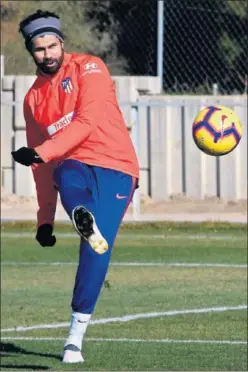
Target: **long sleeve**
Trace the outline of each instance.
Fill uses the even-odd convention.
[[[45,223],[53,224],[56,210],[57,198],[57,192],[54,187],[53,177],[54,163],[50,161],[50,163],[33,164],[32,169],[34,180],[36,185],[37,199],[38,204],[39,208],[37,214],[37,222],[38,226],[39,226]],[[40,145],[45,141],[45,137],[42,133],[40,129],[34,119],[29,105],[25,100],[24,105],[24,115],[26,123],[26,134],[28,147],[33,148]]]
[[[66,154],[77,147],[85,141],[96,128],[98,124],[104,120],[104,115],[105,107],[108,97],[111,80],[109,72],[106,66],[102,60],[96,57],[92,57],[89,64],[95,64],[96,68],[91,70],[84,70],[82,66],[79,75],[79,88],[75,112],[75,117],[67,127],[53,138],[46,141],[41,145],[35,147],[36,151],[45,162],[48,162]]]

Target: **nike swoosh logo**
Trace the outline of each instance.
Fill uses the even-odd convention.
[[[224,122],[227,117],[226,115],[222,115],[221,120],[221,138],[223,138],[225,127],[225,123]]]
[[[117,193],[116,196],[117,199],[124,199],[128,197],[126,196],[122,196],[118,194],[120,193]]]

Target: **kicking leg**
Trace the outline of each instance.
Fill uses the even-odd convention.
[[[71,220],[75,229],[81,237],[89,243],[89,244],[97,253],[102,254],[108,249],[108,244],[106,240],[102,235],[98,228],[94,217],[96,206],[96,201],[92,195],[93,182],[91,169],[86,165],[74,160],[66,160],[56,168],[54,178],[59,190],[61,201],[63,206]]]

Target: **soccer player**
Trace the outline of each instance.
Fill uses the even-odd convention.
[[[132,198],[134,191],[138,186],[139,168],[135,151],[117,101],[114,84],[105,63],[98,57],[85,54],[69,54],[64,51],[64,39],[59,18],[56,14],[39,10],[23,20],[20,24],[20,30],[25,40],[25,45],[37,66],[37,78],[25,97],[24,104],[24,115],[26,123],[27,146],[12,152],[14,160],[26,166],[31,166],[36,185],[38,205],[36,238],[41,246],[53,246],[56,241],[53,231],[58,191],[64,208],[81,239],[79,261],[71,303],[72,311],[69,335],[64,345],[63,363],[75,363],[84,361],[81,351],[84,334],[93,312],[106,275],[115,238],[125,212]]]

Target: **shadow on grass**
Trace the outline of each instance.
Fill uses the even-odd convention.
[[[55,354],[51,354],[38,352],[30,351],[26,349],[22,348],[11,343],[6,343],[2,342],[0,345],[1,359],[1,363],[0,367],[3,368],[29,370],[47,370],[51,367],[34,365],[30,365],[22,364],[24,365],[8,364],[2,364],[3,358],[5,357],[9,357],[11,353],[12,354],[30,355],[47,358],[51,358],[59,360],[61,360],[61,356]]]
[[[48,370],[51,368],[46,366],[28,365],[24,364],[22,365],[4,364],[0,364],[1,370],[4,368],[13,370],[20,369],[25,371],[30,370],[39,370],[37,371],[44,370]]]

